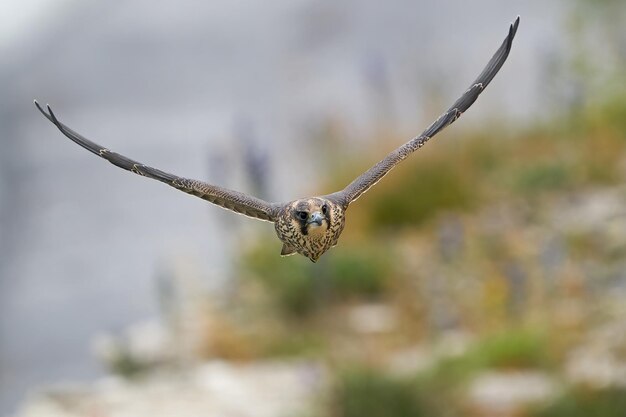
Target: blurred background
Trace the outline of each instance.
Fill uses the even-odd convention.
[[[0,416],[214,415],[219,416],[622,416],[626,414],[626,66],[626,4],[620,0],[541,1],[507,2],[488,0],[314,2],[310,0],[251,2],[17,0],[2,0],[0,14]],[[35,110],[32,99],[51,104],[61,121],[105,146],[163,170],[244,191],[274,202],[339,190],[369,166],[425,128],[464,91],[497,49],[518,13],[522,21],[507,63],[467,115],[402,165],[351,208],[341,243],[315,264],[300,256],[282,258],[272,225],[237,216],[165,186],[117,169],[72,144]]]

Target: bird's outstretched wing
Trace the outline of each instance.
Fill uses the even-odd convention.
[[[502,44],[491,59],[483,71],[464,94],[444,113],[421,134],[398,148],[389,154],[382,160],[358,177],[343,190],[329,195],[329,197],[346,207],[379,181],[392,169],[415,151],[420,148],[432,137],[459,118],[474,102],[491,81],[500,69],[508,57],[520,20],[519,15],[514,23],[510,24],[509,32]]]
[[[279,206],[245,194],[196,180],[184,178],[153,168],[114,152],[87,139],[59,121],[48,105],[46,113],[35,99],[35,104],[39,111],[58,128],[61,132],[75,143],[115,165],[133,173],[160,181],[182,191],[194,195],[224,208],[249,217],[271,222],[275,221]]]

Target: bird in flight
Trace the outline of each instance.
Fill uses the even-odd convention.
[[[420,148],[431,138],[460,117],[474,102],[498,72],[508,57],[519,23],[519,16],[510,26],[508,34],[499,48],[478,77],[455,103],[423,132],[390,153],[383,159],[362,174],[340,191],[321,196],[299,199],[284,203],[271,203],[252,196],[197,180],[180,177],[149,166],[112,151],[89,140],[58,120],[48,104],[46,112],[35,99],[37,109],[66,136],[75,143],[115,165],[136,174],[160,181],[182,191],[194,195],[224,208],[249,217],[274,223],[277,236],[283,243],[281,255],[285,256],[298,253],[315,262],[329,249],[337,244],[340,235],[344,228],[346,211],[351,204],[380,180],[391,170],[415,151]]]

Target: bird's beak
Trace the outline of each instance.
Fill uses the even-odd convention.
[[[322,214],[322,213],[316,211],[316,212],[311,213],[307,221],[307,224],[316,224],[317,226],[321,226],[323,221],[325,218]]]

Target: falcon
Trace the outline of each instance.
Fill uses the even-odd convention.
[[[283,244],[281,254],[285,256],[298,253],[315,262],[329,249],[335,246],[344,228],[346,212],[350,205],[379,181],[397,165],[421,147],[431,138],[458,119],[476,100],[498,72],[508,57],[519,23],[519,17],[510,25],[508,34],[499,48],[478,77],[455,103],[429,126],[424,132],[410,140],[390,153],[383,159],[362,174],[340,191],[321,196],[299,199],[284,203],[271,203],[246,194],[200,181],[177,176],[149,166],[112,151],[91,141],[58,120],[48,104],[45,111],[36,100],[34,102],[38,110],[68,138],[85,149],[121,168],[139,175],[160,181],[177,189],[196,196],[229,210],[253,218],[274,223],[276,234]]]

